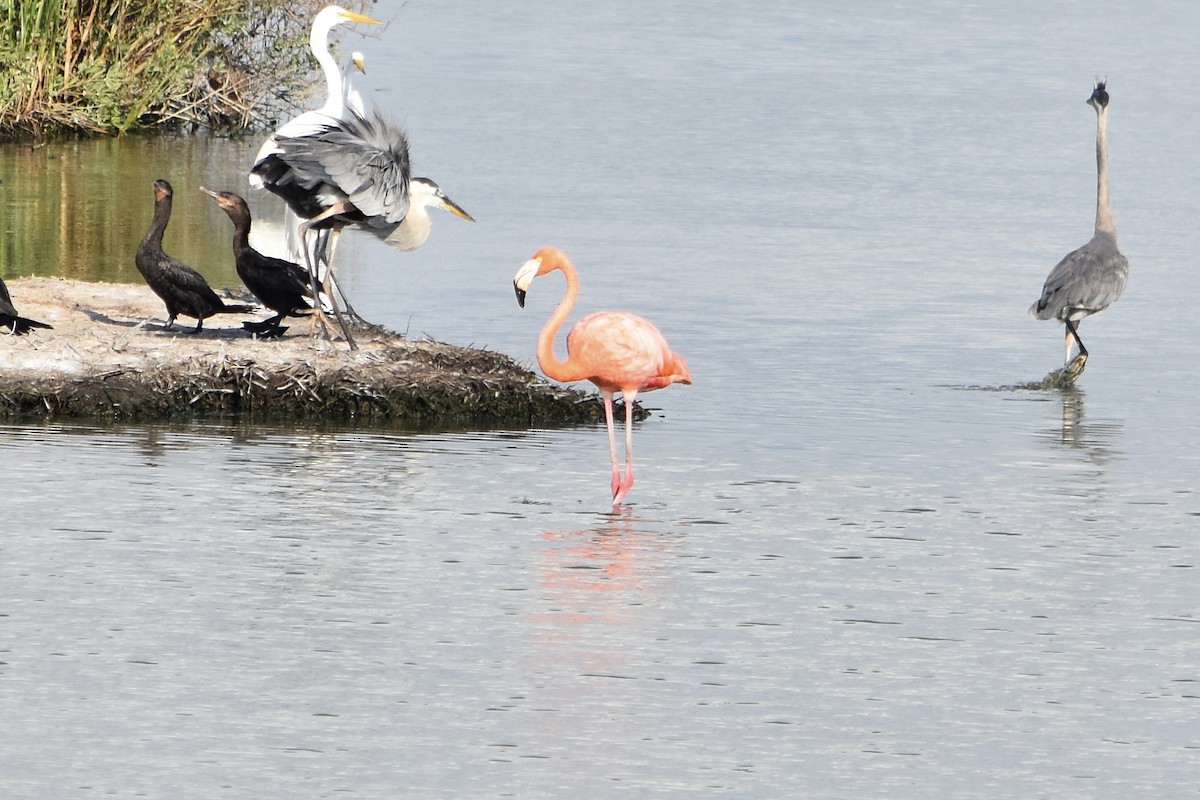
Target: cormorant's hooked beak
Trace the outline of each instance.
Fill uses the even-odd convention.
[[[467,221],[474,223],[475,221],[471,215],[458,205],[443,194],[439,198],[441,208]]]
[[[199,187],[202,192],[212,197],[217,202],[219,206],[224,207],[226,202],[223,196],[223,193],[214,191],[202,186]]]
[[[519,306],[523,308],[525,303],[525,298],[529,287],[541,266],[541,259],[537,258],[533,258],[526,262],[517,272],[514,278],[514,288]]]

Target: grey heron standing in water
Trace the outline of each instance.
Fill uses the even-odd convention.
[[[1088,102],[1097,113],[1096,153],[1097,157],[1097,205],[1094,235],[1089,242],[1065,256],[1050,273],[1045,282],[1041,297],[1029,308],[1029,313],[1040,320],[1057,319],[1065,324],[1065,357],[1066,369],[1072,380],[1082,373],[1089,353],[1079,336],[1078,326],[1083,318],[1102,311],[1119,298],[1125,290],[1129,268],[1127,259],[1118,249],[1115,227],[1109,201],[1106,129],[1109,95],[1104,81],[1097,81]],[[1079,352],[1074,361],[1069,361],[1073,342],[1078,345]]]

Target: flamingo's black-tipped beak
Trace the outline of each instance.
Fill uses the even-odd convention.
[[[517,272],[514,278],[514,287],[519,305],[523,308],[528,287],[536,276],[541,264],[541,259],[535,258],[524,263]]]

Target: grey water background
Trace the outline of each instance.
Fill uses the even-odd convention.
[[[650,316],[689,362],[697,383],[645,396],[655,415],[637,428],[638,481],[622,514],[609,514],[604,430],[410,431],[339,426],[5,424],[1,429],[6,481],[0,576],[0,795],[7,797],[453,797],[1174,798],[1200,795],[1200,619],[1194,299],[1197,295],[1197,8],[1124,2],[1075,11],[1047,3],[378,3],[387,30],[341,35],[342,49],[366,52],[368,97],[406,123],[416,166],[480,220],[474,227],[442,213],[425,248],[405,255],[349,233],[339,254],[345,287],[363,315],[414,335],[498,349],[532,365],[536,333],[563,291],[557,275],[535,283],[524,311],[512,298],[511,274],[541,244],[562,246],[581,269],[580,311],[624,307]],[[221,284],[234,282],[226,219],[196,187],[238,188],[258,142],[195,136],[0,148],[4,272],[135,281],[131,254],[149,219],[153,178],[172,180],[178,199],[166,246]],[[1091,236],[1095,196],[1093,78],[1109,78],[1111,183],[1119,239],[1133,269],[1127,296],[1081,328],[1093,357],[1075,392],[1017,391],[1061,364],[1061,328],[1025,316],[1051,266]],[[264,228],[280,215],[272,197],[248,195]]]

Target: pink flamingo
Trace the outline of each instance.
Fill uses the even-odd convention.
[[[565,383],[588,379],[598,387],[604,401],[612,467],[611,487],[614,507],[618,507],[634,483],[632,432],[633,405],[637,393],[659,389],[674,383],[692,384],[692,380],[685,359],[670,349],[664,337],[652,323],[632,313],[619,311],[595,312],[580,319],[567,334],[567,360],[558,360],[554,354],[554,341],[562,324],[576,302],[579,282],[576,270],[565,254],[556,248],[546,247],[540,250],[515,273],[514,285],[519,305],[523,308],[527,291],[534,278],[559,270],[567,277],[565,295],[539,334],[537,352],[538,365],[548,377]],[[613,414],[613,399],[616,392],[621,392],[625,405],[625,438],[626,460],[624,478],[620,472]]]

